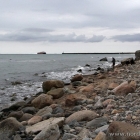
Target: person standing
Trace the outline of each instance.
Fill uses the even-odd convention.
[[[112,66],[114,70],[115,62],[116,62],[115,58],[112,57]]]

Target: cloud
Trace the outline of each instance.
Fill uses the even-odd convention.
[[[65,0],[54,0],[56,1],[48,0],[40,0],[42,1],[34,0],[31,1],[27,0],[23,0],[25,1],[20,0],[20,2],[17,0],[12,0],[12,3],[7,0],[0,0],[1,1],[0,10],[0,20],[1,18],[0,27],[3,28],[9,28],[13,29],[15,28],[17,29],[33,27],[36,28],[45,28],[46,26],[51,29],[62,28],[74,28],[93,27],[97,27],[120,28],[135,28],[140,27],[140,16],[139,18],[140,10],[140,3],[138,0],[134,2],[133,0],[116,0],[112,0],[110,3],[110,0],[99,1],[95,0],[75,0],[69,0],[71,1]]]
[[[93,35],[93,37],[88,39],[87,38],[87,42],[102,42],[105,38],[106,37],[101,35],[99,36]]]
[[[112,37],[111,39],[114,39],[115,41],[126,42],[140,42],[140,33],[136,34],[129,35],[131,34],[121,35],[117,35]]]
[[[39,32],[37,33],[42,32],[50,32],[54,31],[54,30],[42,28],[25,28],[27,29],[23,29],[22,31],[29,32]]]
[[[0,41],[7,41],[24,42],[39,42],[43,41],[54,42],[99,42],[104,41],[102,40],[106,37],[105,36],[99,35],[100,36],[94,35],[92,36],[94,37],[88,38],[84,35],[77,35],[74,33],[64,34],[60,34],[54,35],[56,34],[51,34],[52,30],[37,28],[27,28],[29,29],[24,29],[17,32],[12,32],[4,34],[1,34],[0,37]]]

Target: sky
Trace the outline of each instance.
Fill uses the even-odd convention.
[[[63,52],[68,53],[83,53],[106,52],[135,52],[136,50],[140,50],[140,0],[0,0],[0,54],[35,54],[38,52],[44,51],[49,54],[58,54]]]

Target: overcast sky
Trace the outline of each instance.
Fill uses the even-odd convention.
[[[0,0],[0,54],[14,53],[31,54],[36,54],[37,52],[44,51],[47,53],[77,52],[135,52],[136,50],[140,50],[140,0]]]

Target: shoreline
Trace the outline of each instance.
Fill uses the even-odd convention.
[[[117,121],[119,125],[118,130],[120,132],[126,133],[128,131],[124,128],[129,128],[131,133],[131,131],[137,133],[137,130],[140,130],[140,116],[139,118],[140,111],[139,107],[140,85],[139,75],[140,69],[140,60],[133,65],[116,66],[114,70],[104,71],[100,70],[100,72],[96,74],[88,75],[82,75],[74,76],[72,82],[67,85],[61,85],[61,81],[58,85],[60,87],[56,87],[51,90],[45,92],[39,93],[34,96],[30,98],[25,99],[25,101],[18,102],[13,105],[5,110],[1,111],[1,120],[7,121],[10,116],[16,118],[16,121],[25,127],[22,131],[22,135],[24,132],[24,137],[32,139],[39,136],[41,140],[41,132],[44,131],[43,127],[46,122],[48,123],[51,122],[55,128],[54,131],[61,132],[58,139],[61,140],[65,137],[68,139],[68,135],[74,138],[78,138],[83,139],[87,134],[80,134],[86,131],[87,132],[93,134],[87,136],[93,139],[100,135],[101,130],[105,138],[110,130],[109,127],[113,122]],[[128,123],[136,127],[125,127],[121,126],[122,121],[126,122],[125,126],[129,126]],[[125,86],[117,92],[116,88],[120,86],[121,84]],[[49,132],[50,129],[47,123],[46,127]],[[12,136],[15,137],[15,133],[12,133]],[[52,123],[52,119],[56,121]],[[1,130],[4,127],[0,126]],[[18,136],[22,138],[21,134]],[[31,131],[33,133],[30,135]],[[38,128],[35,126],[38,125]]]

